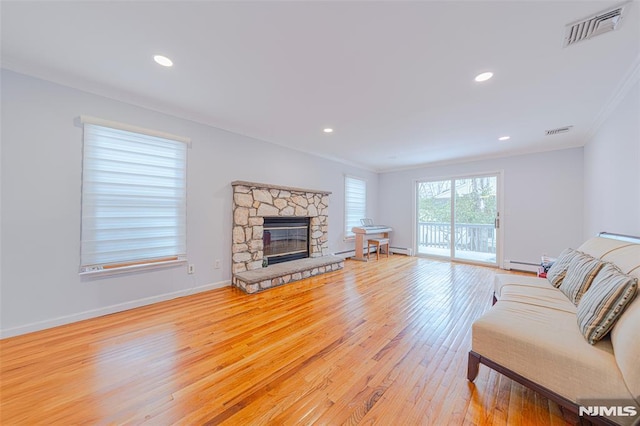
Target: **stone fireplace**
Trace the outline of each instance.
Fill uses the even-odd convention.
[[[339,269],[343,266],[343,259],[327,256],[328,246],[328,209],[330,192],[241,181],[232,182],[233,191],[232,284],[250,293],[298,279],[324,272]],[[300,278],[292,273],[282,275],[270,279],[271,284],[267,286],[266,280],[260,281],[258,287],[250,287],[255,276],[262,269],[265,258],[269,264],[293,261],[298,261],[303,257],[308,257],[306,264],[310,267],[308,274],[296,266],[291,267],[300,273]],[[281,267],[279,263],[273,267],[286,272],[286,268]],[[263,274],[272,276],[273,269]],[[252,271],[256,273],[246,274]]]

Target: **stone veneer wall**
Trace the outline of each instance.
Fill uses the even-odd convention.
[[[233,274],[262,268],[263,254],[263,231],[264,217],[310,217],[310,228],[309,255],[313,258],[322,256],[328,248],[328,196],[331,192],[288,187],[241,181],[233,181],[232,185],[233,189],[233,219],[232,270]]]

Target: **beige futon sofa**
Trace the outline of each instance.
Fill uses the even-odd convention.
[[[596,424],[639,424],[640,404],[640,296],[632,299],[607,336],[593,345],[587,342],[578,325],[575,304],[545,278],[510,274],[498,274],[495,280],[495,305],[472,325],[472,349],[469,353],[468,378],[472,382],[478,374],[479,364],[483,364],[542,394],[561,405],[574,419],[587,420]],[[618,239],[614,234],[602,234],[587,241],[576,250],[601,260],[615,264],[623,273],[640,279],[640,240],[634,238]],[[612,416],[609,408],[597,410],[599,416],[587,416],[596,412],[589,404],[608,404],[622,406],[614,409],[619,416]]]

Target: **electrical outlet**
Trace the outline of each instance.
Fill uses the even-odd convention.
[[[195,272],[195,268],[194,264],[189,264],[188,267],[188,274],[193,274]]]
[[[220,269],[220,259],[216,259],[214,265],[214,269]]]

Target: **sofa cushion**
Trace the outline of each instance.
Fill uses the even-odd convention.
[[[610,238],[600,237],[592,237],[579,246],[577,250],[590,255],[596,258],[603,258],[613,251],[625,246],[636,245],[636,244],[625,241]]]
[[[472,325],[472,350],[477,353],[575,402],[579,399],[628,399],[632,397],[617,366],[610,339],[606,338],[590,346],[583,337],[578,328],[574,313],[523,303],[501,300]]]
[[[640,404],[640,368],[638,368],[638,361],[640,357],[640,315],[640,296],[636,296],[635,300],[630,304],[615,325],[610,333],[616,359],[620,369],[623,373],[625,383]],[[624,273],[640,279],[640,244],[631,244],[610,252],[602,258],[613,263]]]
[[[632,244],[610,251],[602,257],[602,260],[615,264],[623,273],[640,278],[640,244]]]
[[[547,273],[547,278],[550,283],[555,287],[559,287],[566,274],[568,268],[571,261],[576,257],[582,254],[581,252],[574,250],[570,248],[567,248],[559,255],[557,259],[550,268]]]
[[[494,293],[497,299],[501,299],[502,289],[507,286],[541,287],[553,288],[547,279],[528,275],[504,274],[496,274],[494,280]]]
[[[566,274],[559,288],[573,303],[577,306],[583,294],[587,291],[595,277],[605,263],[586,254],[580,254],[572,259],[568,266]]]
[[[577,307],[577,319],[580,330],[589,343],[593,344],[603,338],[611,329],[635,296],[637,289],[637,278],[622,274],[614,264],[606,263],[594,279],[592,284],[582,297]]]
[[[638,404],[640,404],[640,368],[638,368],[638,360],[640,360],[640,340],[638,337],[640,334],[640,296],[636,296],[635,300],[630,304],[626,310],[620,317],[610,334],[616,360],[619,368],[623,374],[623,377],[628,388],[635,397]]]
[[[559,290],[547,283],[548,287],[530,287],[515,285],[508,285],[503,288],[500,301],[509,301],[549,308],[555,310],[567,312],[575,315],[577,309],[575,305]]]

